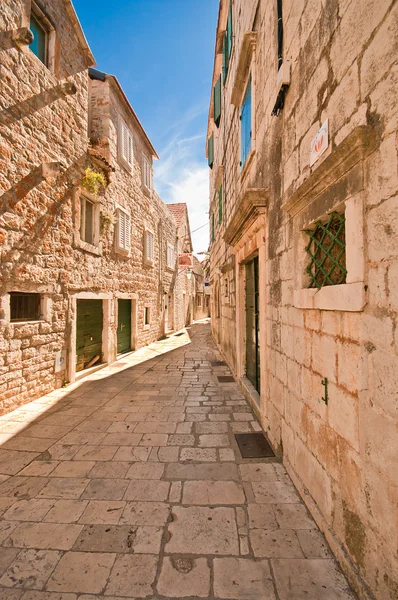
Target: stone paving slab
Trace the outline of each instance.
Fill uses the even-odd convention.
[[[119,362],[93,374],[66,389],[56,391],[0,418],[0,600],[217,600],[354,600],[353,596],[326,543],[278,459],[242,460],[233,434],[262,431],[236,383],[221,384],[216,376],[230,374],[228,366],[212,367],[211,362],[223,360],[210,338],[208,325],[197,325],[181,336],[174,336],[127,356]]]

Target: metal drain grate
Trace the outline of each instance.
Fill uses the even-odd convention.
[[[275,455],[270,445],[263,434],[260,432],[259,433],[239,434],[235,434],[235,438],[239,447],[242,458],[261,458],[274,457]]]
[[[217,378],[220,384],[221,383],[232,383],[235,381],[233,376],[218,376]]]
[[[212,367],[227,366],[225,362],[223,361],[211,361],[211,363],[210,363]]]

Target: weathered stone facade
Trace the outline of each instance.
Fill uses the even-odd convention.
[[[210,104],[208,155],[214,150],[210,188],[212,317],[213,335],[255,409],[273,445],[282,453],[285,465],[360,597],[396,598],[398,591],[397,533],[398,503],[396,457],[398,453],[397,393],[398,353],[397,323],[398,297],[397,226],[398,220],[397,121],[398,3],[387,0],[282,2],[283,45],[278,48],[278,2],[232,0],[232,48],[226,78],[223,72],[223,51],[230,1],[221,0],[217,32],[213,88],[221,77],[221,115],[217,126],[214,119],[214,88]],[[345,217],[345,279],[341,284],[309,289],[306,230],[313,230],[317,223],[325,223],[333,212]],[[247,377],[251,355],[248,316],[256,311],[247,301],[250,268],[258,264],[256,329],[257,390]],[[241,118],[251,74],[251,131],[247,158],[241,155]],[[310,166],[310,144],[328,118],[328,137],[323,154]],[[285,101],[278,117],[271,115],[278,97],[278,55],[285,71],[280,71],[285,85],[279,98]],[[222,184],[222,212],[220,217],[219,190]]]
[[[46,1],[32,7],[46,31],[46,65],[29,48],[32,38],[29,30],[31,15],[30,3],[7,0],[1,9],[0,28],[4,41],[0,55],[2,112],[0,118],[1,204],[0,227],[1,256],[0,361],[0,414],[75,379],[79,332],[78,307],[88,301],[100,301],[100,349],[91,364],[112,363],[118,356],[118,307],[121,300],[131,301],[131,349],[137,349],[165,335],[168,330],[184,327],[183,292],[190,284],[184,274],[178,276],[177,256],[183,246],[178,238],[181,227],[189,228],[186,206],[180,224],[152,187],[152,159],[156,153],[115,77],[86,69],[94,63],[70,0]],[[40,304],[37,316],[29,320],[12,318],[12,293],[35,293]],[[120,121],[128,127],[132,142],[130,165],[121,159]],[[86,177],[86,170],[102,177],[99,192],[94,194]],[[168,327],[165,321],[168,293],[174,298]],[[125,232],[120,236],[120,211],[124,216]],[[152,232],[151,249],[147,249],[146,231]],[[185,243],[184,251],[193,249]]]

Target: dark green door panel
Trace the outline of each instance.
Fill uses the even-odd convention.
[[[119,299],[118,302],[118,317],[117,340],[117,352],[120,353],[128,352],[131,348],[131,300]]]
[[[246,265],[246,345],[246,376],[259,393],[260,391],[260,357],[259,334],[259,284],[258,261],[258,256]]]
[[[100,358],[93,364],[100,364],[102,361],[102,341],[103,319],[102,300],[77,300],[77,314],[76,337],[76,372],[80,371],[86,368],[91,361],[97,356]]]

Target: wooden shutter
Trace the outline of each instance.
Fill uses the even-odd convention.
[[[230,4],[228,16],[226,33],[227,43],[227,52],[228,62],[232,52],[232,38],[233,34],[232,21],[232,1]]]
[[[146,230],[145,235],[145,258],[149,261],[153,262],[154,258],[154,236],[152,232],[148,230]]]
[[[241,122],[241,165],[242,167],[245,163],[251,148],[252,132],[252,115],[251,92],[251,77],[250,75],[248,82],[243,102],[241,109],[241,114],[240,118]]]
[[[118,212],[117,242],[118,249],[129,251],[130,247],[130,216],[125,212],[119,209]]]
[[[221,116],[221,75],[214,87],[214,120],[218,128],[220,122]]]
[[[212,134],[208,140],[208,164],[210,168],[212,168],[214,163],[214,134]]]
[[[223,45],[222,49],[223,61],[223,81],[225,85],[225,82],[227,77],[229,65],[228,46],[228,42],[227,31],[224,35]]]
[[[124,121],[122,121],[120,129],[121,141],[121,151],[122,157],[131,167],[133,164],[133,139],[130,131]]]

